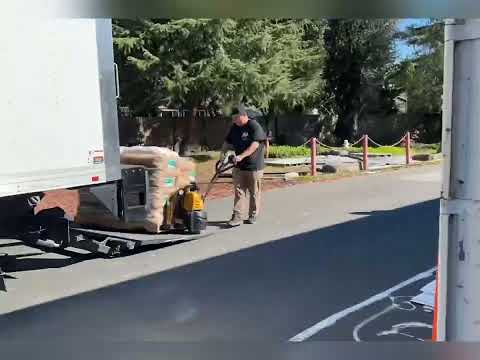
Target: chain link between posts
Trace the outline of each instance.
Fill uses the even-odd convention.
[[[397,146],[403,142],[405,141],[407,135],[404,135],[400,140],[391,145],[384,145],[380,144],[369,137],[368,140],[373,144],[379,147],[393,147]]]
[[[368,136],[368,141],[374,145],[378,147],[395,147],[406,141],[407,135],[406,133],[400,140],[399,140],[391,145],[383,145],[375,141],[369,137]],[[317,144],[325,148],[334,151],[339,150],[335,148],[327,145],[323,143],[316,138],[314,138]],[[364,135],[356,141],[350,144],[349,143],[349,147],[353,147],[357,145],[363,141],[367,135]],[[312,139],[308,139],[305,143],[301,145],[302,147],[310,144]]]

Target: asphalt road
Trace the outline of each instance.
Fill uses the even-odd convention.
[[[408,302],[432,278],[437,249],[440,170],[436,165],[315,184],[307,184],[265,193],[263,213],[257,225],[245,225],[236,229],[219,229],[209,238],[162,248],[154,248],[128,257],[110,260],[88,255],[42,253],[11,240],[0,241],[1,251],[27,254],[20,258],[18,268],[7,281],[8,293],[0,293],[0,340],[11,343],[32,339],[39,341],[54,339],[59,344],[105,340],[122,341],[224,341],[263,340],[286,341],[300,335],[300,340],[412,341],[430,339],[432,314]],[[209,202],[208,208],[211,220],[222,221],[230,216],[231,199]],[[396,290],[374,301],[370,299],[392,288]],[[415,282],[414,277],[427,271],[432,271]],[[407,281],[406,286],[394,287]],[[305,335],[313,327],[315,332]]]

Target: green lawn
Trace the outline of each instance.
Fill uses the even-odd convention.
[[[384,146],[382,147],[369,147],[368,152],[372,154],[390,154],[396,156],[405,155],[405,147],[398,147]],[[430,145],[426,145],[414,146],[412,149],[412,154],[434,154],[439,152],[439,145],[435,144]],[[351,152],[361,153],[364,150],[360,147],[356,147],[354,148],[349,148],[348,151]]]

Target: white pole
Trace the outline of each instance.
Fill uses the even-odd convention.
[[[440,220],[438,303],[437,341],[480,341],[480,20],[448,20],[445,26],[445,63],[443,125],[443,136],[442,143],[444,158],[444,165]]]

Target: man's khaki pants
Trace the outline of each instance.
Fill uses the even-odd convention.
[[[243,218],[245,205],[247,197],[247,191],[249,194],[249,216],[257,216],[260,210],[261,186],[263,175],[263,171],[249,171],[239,170],[238,168],[234,168],[232,174],[235,192],[234,207],[234,217]]]

